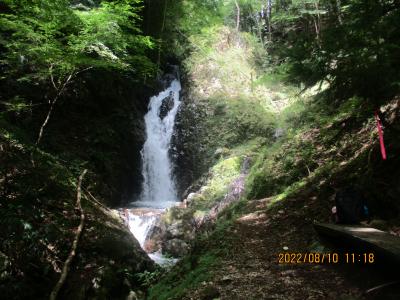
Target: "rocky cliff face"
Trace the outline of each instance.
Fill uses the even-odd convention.
[[[43,140],[44,146],[50,151],[72,160],[78,158],[90,162],[93,170],[98,176],[102,185],[98,187],[98,191],[110,206],[118,206],[131,200],[136,195],[140,193],[142,179],[141,172],[141,159],[140,152],[145,139],[145,132],[143,116],[147,109],[148,98],[155,92],[152,88],[137,83],[127,76],[110,72],[97,71],[84,74],[74,83],[74,87],[67,92],[55,110],[46,130]],[[33,127],[38,127],[40,118]]]
[[[206,130],[205,119],[206,113],[204,105],[194,98],[187,89],[183,88],[182,96],[182,103],[176,118],[176,123],[174,133],[171,142],[171,146],[170,153],[174,167],[175,180],[177,185],[178,195],[183,199],[187,194],[189,186],[205,172],[209,166],[205,160],[206,150],[203,140]]]

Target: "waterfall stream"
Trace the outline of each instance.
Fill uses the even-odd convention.
[[[175,186],[171,172],[172,171],[170,159],[168,153],[173,132],[175,119],[180,103],[180,99],[179,95],[181,88],[180,82],[175,78],[169,87],[158,95],[151,97],[149,105],[149,111],[145,116],[146,134],[147,138],[141,152],[143,164],[142,173],[144,178],[143,189],[138,201],[134,202],[135,206],[143,207],[164,208],[172,206],[178,201]]]
[[[181,102],[179,93],[181,89],[181,85],[177,75],[171,82],[168,88],[165,89],[156,96],[151,97],[148,106],[148,111],[144,118],[146,129],[146,140],[141,151],[142,161],[142,174],[144,179],[141,193],[137,200],[130,204],[135,208],[128,210],[128,223],[130,230],[139,242],[141,247],[145,249],[146,238],[150,230],[161,214],[166,209],[178,203],[178,198],[172,174],[172,168],[169,156],[169,150],[175,122],[175,118]],[[149,256],[157,263],[162,264],[171,263],[171,259],[166,259],[159,253],[150,253]]]

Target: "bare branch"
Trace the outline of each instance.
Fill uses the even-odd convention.
[[[88,67],[77,72],[72,76],[75,77],[78,75],[91,69],[93,69],[93,66],[89,67]]]
[[[50,73],[50,77],[52,84],[56,91],[58,91],[58,89],[54,81],[54,78],[52,70],[53,70],[53,64],[51,64],[49,69]]]
[[[61,275],[59,280],[52,291],[49,298],[51,300],[55,300],[67,277],[70,267],[72,261],[76,253],[77,248],[80,237],[84,227],[85,215],[83,209],[81,205],[81,188],[82,182],[84,177],[87,172],[86,168],[81,174],[78,179],[77,192],[77,198],[76,205],[80,212],[80,223],[77,229],[74,240],[72,245],[71,250],[64,264]]]
[[[62,86],[58,91],[58,92],[55,97],[51,102],[49,110],[45,119],[39,131],[39,134],[36,143],[38,146],[42,138],[44,129],[47,124],[54,109],[56,103],[59,98],[64,91],[67,85],[71,80],[73,76],[73,74],[70,74],[67,78]]]

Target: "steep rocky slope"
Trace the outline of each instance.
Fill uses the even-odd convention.
[[[217,38],[195,37],[206,44],[210,57],[199,48],[188,60],[186,71],[194,91],[187,93],[177,129],[177,137],[183,142],[173,152],[178,158],[176,163],[185,166],[178,172],[178,178],[199,178],[183,193],[186,199],[181,207],[171,209],[166,215],[156,240],[162,245],[167,239],[180,239],[190,246],[183,254],[187,253],[175,267],[150,285],[149,299],[300,299],[394,299],[400,294],[397,286],[365,295],[367,289],[396,278],[389,265],[379,263],[369,266],[353,264],[278,264],[279,252],[304,253],[314,252],[333,253],[346,246],[327,243],[317,235],[312,226],[315,221],[330,222],[335,192],[353,186],[367,198],[373,225],[398,235],[400,222],[397,196],[400,184],[398,151],[399,113],[399,99],[395,98],[380,107],[380,114],[385,127],[385,139],[388,157],[385,162],[381,156],[373,104],[356,96],[341,102],[328,103],[324,93],[325,83],[302,92],[282,82],[275,71],[254,79],[252,94],[251,84],[234,84],[243,74],[226,67],[227,52],[235,51],[238,56],[244,48],[251,53],[251,45],[246,43],[229,45],[225,36],[230,32],[222,29],[216,33]],[[230,205],[225,206],[236,186],[240,191]],[[242,174],[243,165],[246,160],[250,163],[249,171]],[[245,174],[245,185],[234,185]],[[245,65],[253,60],[249,54],[243,61]],[[262,94],[257,94],[256,85],[261,85]],[[216,82],[220,82],[222,88],[217,88]],[[242,42],[244,37],[235,37]]]

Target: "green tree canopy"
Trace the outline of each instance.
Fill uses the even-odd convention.
[[[68,0],[44,0],[28,1],[4,0],[5,7],[0,15],[0,31],[1,37],[0,46],[5,50],[0,62],[11,71],[24,73],[24,78],[47,79],[51,71],[55,75],[64,76],[75,70],[91,66],[96,67],[116,68],[130,70],[140,75],[152,73],[155,68],[146,56],[146,50],[153,48],[153,43],[149,37],[142,35],[139,26],[140,18],[139,13],[141,0],[125,0],[109,2],[101,2],[99,6],[85,10],[73,9]]]

